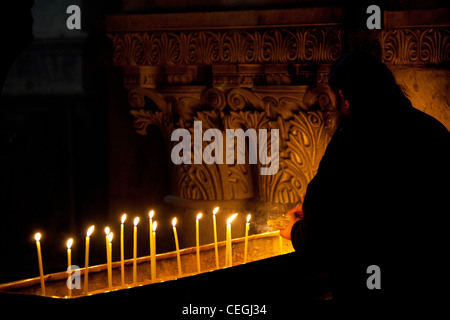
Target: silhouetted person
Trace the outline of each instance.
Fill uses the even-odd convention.
[[[396,306],[434,301],[449,297],[448,257],[450,228],[448,203],[449,187],[449,132],[443,125],[433,118],[415,109],[396,83],[391,71],[378,59],[366,53],[352,53],[343,57],[333,66],[329,76],[330,93],[339,115],[340,125],[330,142],[322,159],[317,173],[308,186],[303,205],[290,211],[292,225],[282,233],[287,237],[291,237],[293,245],[303,262],[318,270],[328,271],[332,279],[333,297],[337,303],[347,303],[351,306],[357,303],[388,303]],[[373,272],[367,273],[367,268],[373,264],[380,268],[380,289],[369,289],[366,282]]]

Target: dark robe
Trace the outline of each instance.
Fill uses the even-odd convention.
[[[402,108],[387,110],[383,114],[361,115],[345,119],[332,138],[322,159],[317,173],[308,186],[303,205],[304,219],[295,224],[291,233],[293,246],[303,261],[317,270],[324,270],[330,273],[335,302],[385,302],[404,303],[449,298],[448,289],[450,250],[448,237],[450,233],[449,214],[449,189],[450,143],[448,130],[435,119],[413,108],[408,101]],[[379,266],[381,289],[369,289],[366,282],[373,272],[367,273],[370,265]]]

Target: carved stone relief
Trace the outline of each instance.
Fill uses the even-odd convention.
[[[280,170],[273,176],[261,176],[255,168],[260,165],[240,164],[182,164],[173,166],[173,172],[177,185],[174,192],[182,198],[196,200],[230,200],[256,198],[265,201],[279,203],[289,203],[298,202],[306,190],[306,185],[313,176],[333,130],[331,121],[326,121],[330,104],[329,99],[324,98],[325,92],[315,89],[315,93],[306,86],[290,86],[281,88],[256,87],[251,90],[246,88],[235,88],[223,90],[216,88],[183,87],[177,90],[172,89],[168,91],[143,88],[130,89],[129,98],[136,131],[141,134],[146,134],[148,125],[156,125],[161,131],[166,144],[173,147],[176,142],[171,141],[170,136],[175,128],[186,128],[193,134],[193,121],[202,120],[203,131],[213,127],[221,130],[242,128],[244,131],[250,128],[259,129],[280,129]],[[151,110],[146,107],[146,99],[150,99],[156,106],[158,110]],[[209,142],[203,142],[205,148]]]
[[[193,134],[193,121],[202,120],[203,131],[215,127],[223,132],[227,129],[280,129],[279,171],[273,176],[258,175],[260,164],[182,164],[173,166],[174,194],[184,199],[199,200],[228,200],[251,199],[280,204],[297,203],[306,191],[306,186],[316,172],[321,158],[336,126],[334,112],[328,95],[327,80],[330,65],[340,57],[345,33],[340,25],[237,28],[229,30],[203,30],[117,32],[109,34],[114,47],[113,62],[124,69],[124,85],[129,91],[129,101],[136,131],[145,135],[149,125],[156,125],[161,131],[169,151],[174,144],[169,137],[175,128],[186,128]],[[430,28],[418,27],[381,30],[375,36],[381,48],[381,57],[388,65],[417,64],[438,64],[449,61],[450,41],[448,28]]]
[[[316,27],[280,28],[213,31],[186,31],[119,33],[110,35],[114,48],[113,62],[118,66],[151,65],[205,65],[228,64],[284,64],[307,63],[331,63],[337,59],[341,52],[341,43],[342,31],[337,27],[322,26]]]

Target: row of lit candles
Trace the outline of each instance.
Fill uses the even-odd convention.
[[[150,253],[150,272],[152,281],[156,281],[156,235],[157,221],[153,221],[154,213],[154,209],[149,212],[149,227]],[[112,289],[112,248],[113,232],[111,232],[109,227],[105,227],[107,259],[108,289]],[[234,213],[227,221],[226,236],[225,264],[226,268],[232,266],[231,226],[231,224],[238,214]],[[84,291],[88,293],[89,244],[91,236],[96,226],[92,225],[86,232],[85,257]],[[135,217],[133,222],[134,226],[133,235],[133,285],[137,284],[137,226],[139,222],[139,217]],[[124,264],[124,226],[127,216],[124,212],[121,218],[120,242],[121,264],[121,284],[125,287]],[[35,236],[38,258],[40,276],[41,292],[45,296],[45,286],[40,241],[41,237],[41,233],[36,233]],[[177,230],[176,228],[177,218],[175,217],[172,222],[176,251],[178,275],[182,275],[181,261]],[[213,211],[213,222],[215,257],[216,268],[219,268],[219,260],[217,238],[217,232],[216,217],[219,207],[216,207]],[[197,271],[201,273],[200,264],[199,233],[199,221],[204,214],[200,213],[196,217],[196,249]],[[244,263],[247,263],[248,241],[248,234],[251,215],[248,214],[246,223],[244,247]],[[73,244],[73,239],[71,238],[66,241],[69,279],[71,274],[70,266],[72,265],[71,260],[71,248]],[[68,290],[68,296],[71,297],[71,287]]]

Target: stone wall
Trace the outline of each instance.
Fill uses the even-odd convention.
[[[449,105],[446,93],[448,85],[449,29],[444,10],[384,12],[384,29],[377,31],[357,28],[347,21],[348,12],[339,7],[236,11],[146,14],[135,14],[106,17],[106,29],[113,46],[112,60],[123,72],[123,84],[128,93],[128,101],[135,131],[142,136],[159,130],[168,161],[174,143],[169,140],[174,129],[183,128],[193,133],[193,122],[201,119],[204,131],[210,128],[226,129],[249,128],[279,129],[280,133],[280,168],[277,174],[270,176],[259,176],[260,165],[195,164],[169,165],[170,178],[166,179],[171,191],[171,197],[166,197],[166,202],[185,212],[208,210],[219,204],[228,210],[257,211],[263,226],[268,218],[279,215],[297,203],[305,193],[307,184],[316,172],[318,164],[335,127],[333,112],[327,89],[327,76],[331,64],[347,51],[356,48],[364,48],[378,54],[393,71],[399,83],[404,86],[415,107],[431,114],[449,127]],[[411,24],[417,18],[421,25]]]

